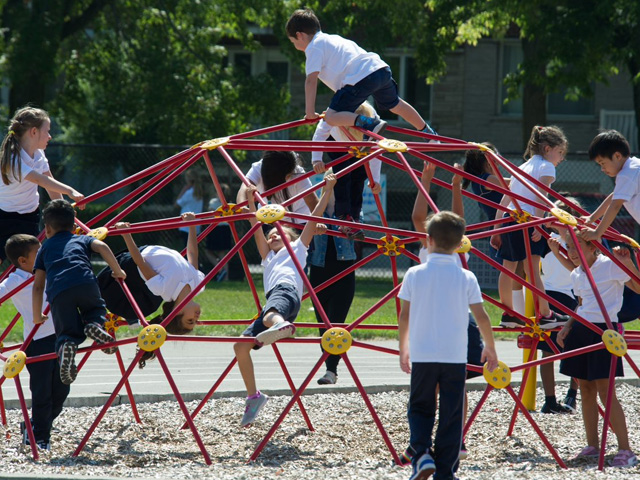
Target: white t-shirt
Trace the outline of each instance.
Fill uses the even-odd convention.
[[[398,297],[411,303],[409,317],[410,358],[412,362],[426,362],[467,364],[468,326],[469,322],[468,309],[469,305],[482,303],[480,287],[474,274],[458,266],[453,255],[447,255],[434,253],[429,255],[429,262],[410,268],[406,274]]]
[[[18,293],[14,294],[11,298],[16,309],[21,315],[23,319],[23,338],[27,338],[34,327],[33,319],[32,300],[32,292],[33,282],[21,289]],[[32,274],[16,268],[0,285],[0,298],[4,296],[31,278]],[[53,322],[49,314],[49,318],[40,326],[33,339],[36,340],[55,334]],[[45,303],[42,310],[48,305]]]
[[[573,298],[571,273],[556,257],[552,252],[550,252],[541,259],[542,269],[542,278],[545,290],[559,292],[569,296]],[[561,236],[556,233],[551,233],[550,237],[559,241],[566,249],[566,245]]]
[[[284,246],[278,252],[270,251],[266,257],[261,263],[265,268],[263,276],[265,295],[278,284],[287,283],[296,286],[300,298],[302,298],[304,286],[301,276],[289,254],[288,250]],[[290,244],[300,264],[304,269],[306,263],[308,248],[298,239]]]
[[[21,170],[21,181],[9,174],[10,184],[6,185],[0,179],[0,209],[6,212],[16,212],[20,214],[25,214],[33,212],[38,208],[39,202],[38,185],[32,181],[25,180],[25,176],[32,171],[42,174],[50,171],[48,161],[44,154],[44,150],[36,150],[32,159],[23,148],[20,152]]]
[[[262,160],[253,163],[249,171],[246,175],[247,179],[255,185],[262,194],[265,190],[261,174]],[[304,191],[312,187],[311,181],[308,178],[287,186],[288,198],[295,196]],[[290,211],[300,214],[310,215],[311,213],[303,197],[290,205]],[[282,190],[273,195],[273,203],[281,203],[285,201],[285,197]],[[305,173],[304,169],[300,166],[296,166],[293,173],[292,179]],[[297,219],[291,219],[295,223],[306,223],[305,221]]]
[[[329,35],[319,31],[314,36],[311,41],[305,49],[306,61],[305,67],[307,76],[315,72],[319,72],[319,79],[335,92],[347,85],[354,85],[370,74],[382,68],[389,67],[386,63],[382,61],[378,54],[365,51],[354,42],[337,35]]]
[[[624,200],[624,205],[627,210],[638,223],[640,223],[640,159],[633,157],[629,157],[625,162],[622,168],[616,177],[612,200]]]
[[[176,202],[180,207],[180,213],[181,215],[185,213],[190,212],[197,214],[202,212],[203,208],[203,199],[198,199],[194,197],[194,192],[193,187],[189,187],[183,194]],[[180,227],[179,230],[183,231],[188,233],[190,227]],[[199,227],[197,227],[197,231],[199,231]]]
[[[313,141],[326,141],[330,136],[334,138],[334,140],[341,142],[351,142],[352,140],[344,133],[343,128],[347,127],[332,127],[322,119],[317,126],[313,136]],[[380,183],[381,161],[378,157],[369,162],[370,167],[373,179],[376,184]],[[322,161],[323,152],[319,151],[314,151],[312,154],[312,162],[314,163]],[[375,118],[380,118],[377,114]]]
[[[418,256],[421,264],[425,264],[429,257],[429,254],[428,249],[423,246],[421,246],[419,251],[419,255]],[[461,260],[459,254],[455,253],[454,255],[456,263],[460,268],[464,268]],[[465,259],[468,263],[469,258],[469,254],[465,252]]]
[[[540,155],[535,155],[518,168],[531,176],[538,181],[543,177],[552,177],[555,181],[555,166],[550,162],[546,160]],[[543,203],[528,187],[514,177],[511,180],[510,188],[511,192],[520,195],[537,203]],[[523,201],[518,201],[518,203],[523,210],[531,214],[535,214],[535,207]],[[509,203],[509,208],[514,209],[515,207],[513,203]],[[538,189],[534,185],[527,183],[532,188]],[[543,191],[542,193],[546,195]]]
[[[142,257],[157,274],[145,282],[150,291],[155,295],[162,297],[164,301],[174,301],[178,296],[185,285],[189,285],[192,291],[204,280],[205,274],[195,268],[178,252],[163,246],[154,245],[144,248],[141,252]],[[203,286],[196,295],[205,290]],[[145,279],[144,275],[140,272],[142,278]]]
[[[617,321],[617,314],[621,308],[623,299],[624,284],[631,278],[609,258],[603,255],[599,255],[594,263],[590,268],[592,275],[610,319],[613,323]],[[578,314],[591,323],[604,323],[605,321],[586,274],[580,266],[571,272],[573,288],[576,297],[581,297],[582,303],[577,310]]]

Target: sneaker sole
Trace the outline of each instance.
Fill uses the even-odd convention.
[[[550,322],[548,323],[539,323],[539,327],[543,330],[547,330],[562,326],[567,322]]]
[[[296,328],[293,324],[289,324],[277,330],[267,330],[257,335],[255,339],[255,343],[260,346],[268,345],[274,343],[279,340],[293,336],[295,334]]]
[[[381,120],[379,124],[374,127],[374,129],[370,131],[375,134],[379,134],[385,131],[387,127],[387,122],[382,120]]]
[[[521,328],[526,327],[526,325],[513,322],[501,322],[500,325],[500,327],[507,328]]]
[[[60,377],[63,384],[68,385],[74,382],[77,376],[77,368],[75,364],[75,357],[78,347],[75,343],[67,342],[62,346],[62,355],[60,359]]]
[[[419,472],[413,477],[412,476],[410,480],[426,480],[432,476],[435,472],[436,471],[435,467],[431,467],[422,470]]]
[[[83,332],[90,338],[100,345],[107,343],[115,342],[115,339],[105,331],[96,324],[87,324]],[[117,351],[117,347],[108,347],[101,350],[107,354],[112,354]]]

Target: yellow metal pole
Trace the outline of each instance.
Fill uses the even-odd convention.
[[[528,379],[523,391],[522,402],[527,410],[532,411],[536,411],[536,398],[537,376],[537,367],[533,367],[529,369]],[[535,312],[533,296],[530,290],[525,289],[525,316],[531,318],[535,317]],[[529,361],[530,349],[524,347],[523,352],[523,362]],[[537,348],[533,355],[532,360],[537,360]],[[530,338],[534,335],[531,333],[526,333]]]

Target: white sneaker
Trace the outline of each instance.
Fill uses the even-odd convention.
[[[269,345],[279,340],[294,336],[296,329],[292,323],[285,321],[282,322],[274,324],[273,326],[257,335],[254,341],[259,346]]]
[[[320,378],[317,381],[318,384],[323,385],[332,385],[337,383],[337,376],[334,372],[327,370],[325,374]]]
[[[247,398],[245,404],[245,411],[241,423],[241,427],[248,427],[252,424],[259,413],[266,404],[269,398],[268,396],[258,391],[258,396],[253,398]]]

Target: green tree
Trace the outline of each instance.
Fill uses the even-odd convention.
[[[9,106],[10,112],[27,103],[44,106],[47,98],[47,90],[52,88],[55,79],[56,61],[62,43],[81,32],[109,2],[105,0],[6,0],[0,2],[0,18],[1,34],[0,76],[7,76],[9,83]]]

